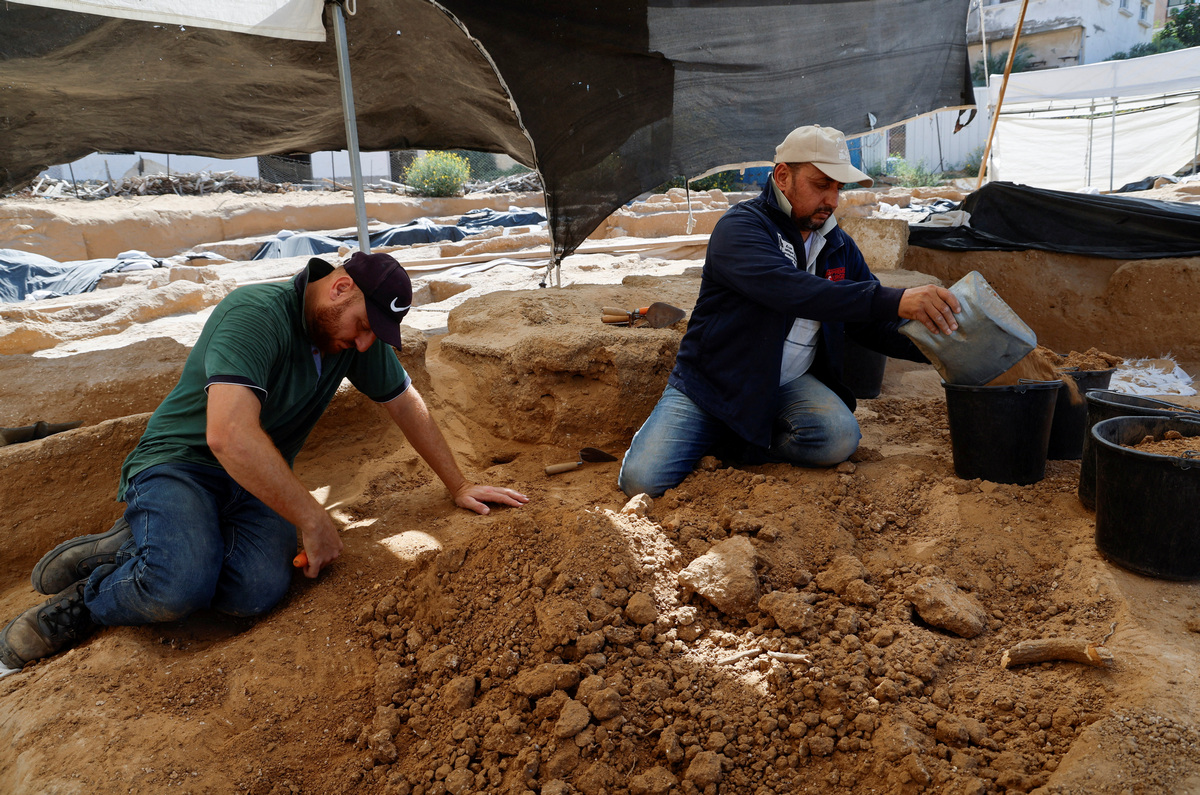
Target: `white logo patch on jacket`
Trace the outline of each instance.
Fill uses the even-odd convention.
[[[779,247],[782,253],[791,261],[794,266],[798,267],[798,261],[795,249],[792,243],[783,238],[780,234],[777,233]]]

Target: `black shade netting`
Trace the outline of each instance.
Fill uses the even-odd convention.
[[[809,123],[836,127],[851,136],[891,124],[944,107],[970,105],[965,32],[968,0],[872,0],[821,2],[566,2],[362,0],[347,25],[360,144],[363,150],[468,149],[504,153],[541,172],[557,256],[571,252],[614,208],[677,175],[693,176],[720,165],[771,160],[775,145],[794,127]],[[334,42],[297,42],[242,34],[105,18],[20,5],[0,6],[0,191],[27,185],[42,169],[98,151],[140,151],[239,157],[346,148]]]

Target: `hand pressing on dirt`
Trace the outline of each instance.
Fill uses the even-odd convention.
[[[473,511],[482,515],[489,515],[491,508],[485,503],[496,503],[518,508],[529,501],[528,497],[512,489],[472,483],[465,480],[462,485],[453,492],[453,499],[458,506]]]
[[[906,289],[901,298],[898,313],[901,318],[919,321],[933,333],[951,333],[959,327],[953,316],[960,312],[961,308],[957,299],[948,289],[935,285],[926,285],[921,287]]]

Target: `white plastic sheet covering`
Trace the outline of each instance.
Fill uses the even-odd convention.
[[[1128,101],[1118,102],[1115,120],[1115,147],[1112,103],[1096,103],[1096,115],[1088,120],[1090,105],[1086,104],[1078,111],[1047,111],[1021,114],[1010,113],[1006,102],[997,126],[991,178],[1043,188],[1073,191],[1089,186],[1106,191],[1153,176],[1173,174],[1191,161],[1197,149],[1197,132],[1200,125],[1200,96],[1168,102],[1160,98],[1147,98],[1144,105]]]
[[[324,41],[326,37],[322,21],[323,0],[207,0],[201,3],[190,0],[9,0],[17,3],[118,18],[214,29],[303,41]]]
[[[1196,157],[1200,132],[1200,47],[1144,57],[1011,75],[995,133],[990,178],[1038,187],[1071,191],[1091,187],[1107,191],[1152,176],[1174,173]],[[994,109],[1002,80],[992,80],[989,101]]]
[[[1200,91],[1200,46],[1176,51],[1131,59],[1105,62],[1087,65],[1012,74],[1005,91],[1004,112],[1011,106],[1029,103],[1047,104],[1057,101],[1085,99],[1104,99]],[[993,76],[990,85],[989,104],[995,106],[1003,76]]]

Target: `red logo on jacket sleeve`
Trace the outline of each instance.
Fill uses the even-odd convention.
[[[840,281],[845,279],[845,267],[841,266],[827,269],[826,278],[831,281]]]

